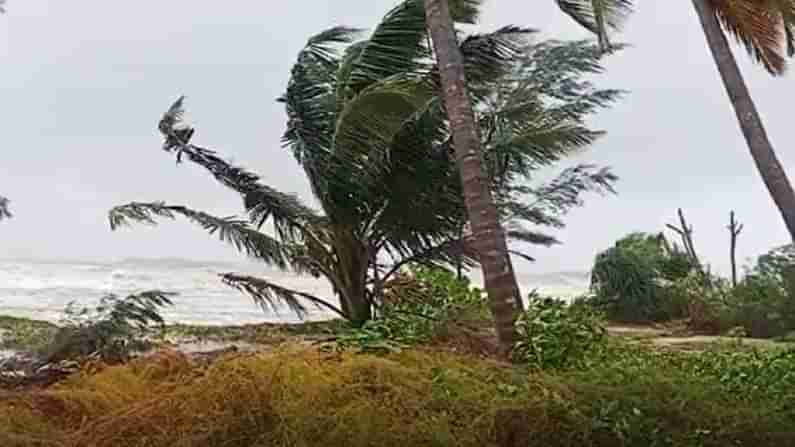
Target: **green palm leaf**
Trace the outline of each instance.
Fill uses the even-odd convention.
[[[159,217],[173,220],[177,215],[181,215],[199,225],[211,234],[218,234],[220,240],[233,245],[236,249],[245,253],[253,258],[261,260],[267,264],[282,269],[288,268],[291,255],[289,248],[275,239],[250,227],[248,222],[231,217],[222,218],[213,216],[200,211],[195,211],[183,206],[172,206],[159,202],[147,203],[134,202],[112,208],[109,213],[109,221],[112,230],[135,223],[156,225],[155,217]]]
[[[337,307],[313,295],[283,287],[264,279],[250,276],[231,273],[221,274],[223,282],[228,285],[235,288],[248,295],[264,310],[270,310],[278,313],[278,303],[284,303],[302,319],[307,315],[307,307],[303,302],[307,302],[319,308],[324,308],[331,311],[344,318],[346,317]]]
[[[182,120],[184,112],[184,97],[180,97],[164,115],[160,123],[159,128],[165,139],[164,150],[176,152],[178,161],[184,157],[208,170],[217,181],[241,195],[251,220],[260,226],[270,219],[280,236],[295,238],[304,234],[308,223],[316,221],[321,218],[315,211],[304,205],[296,196],[283,193],[261,183],[259,176],[245,169],[231,164],[221,158],[213,151],[190,144],[190,140],[194,133],[194,129],[186,125]]]
[[[619,30],[626,18],[633,10],[633,0],[556,0],[560,9],[583,27],[597,35],[600,47],[604,51],[610,51],[612,47],[608,34],[610,30]]]

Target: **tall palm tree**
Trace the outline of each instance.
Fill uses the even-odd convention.
[[[782,75],[786,68],[785,54],[791,57],[795,54],[795,0],[692,0],[710,49],[755,164],[774,202],[778,208],[793,241],[795,241],[795,192],[770,142],[759,114],[728,43],[727,33],[743,45],[749,54],[771,74],[775,76]],[[556,0],[561,9],[582,25],[597,34],[603,47],[609,50],[610,44],[607,34],[608,28],[618,28],[633,6],[633,0]]]
[[[215,151],[193,144],[194,130],[181,121],[182,100],[176,101],[158,126],[165,139],[164,149],[207,170],[218,181],[241,195],[247,218],[219,218],[187,207],[156,202],[135,202],[112,209],[109,216],[113,228],[133,222],[154,223],[156,218],[185,217],[267,265],[326,277],[339,297],[340,307],[307,293],[289,289],[262,278],[236,274],[223,275],[224,281],[250,295],[265,308],[280,302],[303,314],[305,303],[315,303],[359,324],[371,317],[384,283],[408,263],[452,265],[460,257],[473,264],[477,260],[468,240],[460,231],[466,220],[459,177],[450,157],[449,123],[439,100],[438,72],[430,60],[422,0],[406,0],[386,15],[367,40],[354,41],[357,31],[336,26],[311,38],[293,66],[287,90],[280,100],[286,105],[288,122],[283,142],[304,170],[319,210],[263,183],[257,174],[224,161]],[[472,75],[469,82],[479,107],[479,124],[503,220],[510,225],[509,236],[521,242],[548,245],[557,241],[540,229],[563,226],[560,217],[588,191],[608,191],[615,178],[609,171],[588,166],[567,169],[550,184],[532,188],[526,183],[531,173],[591,144],[602,133],[589,129],[585,121],[590,114],[610,104],[620,92],[596,89],[582,77],[601,70],[597,49],[582,42],[527,45],[529,30],[508,26],[491,33],[470,35],[461,42],[461,50]],[[457,14],[472,14],[464,7]]]
[[[506,237],[500,222],[499,213],[494,200],[486,170],[482,164],[481,142],[466,78],[465,63],[458,44],[454,22],[447,0],[425,0],[426,18],[440,72],[445,107],[450,119],[453,143],[462,183],[463,192],[476,251],[482,268],[485,288],[489,301],[501,350],[506,355],[512,350],[516,336],[515,323],[523,307],[521,295],[511,262]]]

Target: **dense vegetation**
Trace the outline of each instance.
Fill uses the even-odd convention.
[[[784,337],[795,331],[795,306],[792,270],[795,252],[792,244],[774,249],[758,258],[754,264],[746,268],[745,274],[734,286],[731,281],[708,271],[676,244],[670,244],[662,234],[656,235],[633,233],[621,239],[612,247],[597,255],[592,275],[592,295],[583,300],[604,311],[611,320],[629,322],[669,321],[679,319],[687,319],[691,329],[713,333],[741,330],[743,334],[755,337]]]
[[[393,281],[391,309],[362,327],[336,327],[338,338],[319,348],[299,346],[289,341],[269,353],[252,355],[230,354],[206,366],[179,353],[164,352],[115,367],[90,362],[80,373],[47,390],[5,395],[0,401],[0,443],[5,446],[147,446],[356,445],[522,446],[540,442],[546,446],[726,446],[775,446],[792,444],[795,350],[758,351],[719,346],[701,353],[670,352],[605,337],[598,314],[549,299],[535,299],[522,319],[522,343],[517,348],[517,366],[490,360],[458,329],[465,328],[472,337],[487,308],[482,294],[449,271],[421,269]]]

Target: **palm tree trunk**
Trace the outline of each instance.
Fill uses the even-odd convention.
[[[702,25],[710,49],[721,76],[752,156],[766,186],[784,220],[792,240],[795,241],[795,193],[788,178],[771,145],[760,117],[732,53],[728,41],[708,0],[692,0]]]
[[[519,289],[510,263],[506,240],[490,190],[490,185],[481,162],[480,143],[471,102],[467,88],[463,60],[457,40],[447,0],[425,0],[426,17],[440,71],[445,106],[450,120],[454,146],[463,188],[465,202],[471,224],[475,247],[483,270],[485,288],[488,294],[501,350],[505,356],[511,352],[516,336],[514,324],[522,307]]]

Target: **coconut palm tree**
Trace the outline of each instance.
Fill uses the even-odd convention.
[[[319,210],[264,184],[258,175],[225,161],[215,151],[193,144],[194,129],[182,121],[183,101],[181,97],[165,114],[159,125],[165,150],[206,169],[216,180],[240,194],[247,214],[246,218],[221,218],[183,206],[156,202],[134,202],[110,210],[111,228],[135,222],[154,224],[156,218],[186,217],[266,265],[327,278],[339,299],[339,306],[310,294],[286,288],[265,279],[232,273],[222,275],[223,281],[250,295],[264,308],[283,303],[302,315],[308,303],[328,309],[359,325],[370,318],[379,302],[384,283],[408,263],[450,265],[462,259],[471,265],[480,259],[468,236],[460,231],[467,225],[459,178],[451,156],[450,126],[439,97],[439,74],[429,56],[422,0],[407,0],[387,14],[368,39],[356,41],[359,31],[338,26],[310,38],[292,69],[286,93],[279,99],[286,107],[288,122],[283,141],[305,172]],[[478,100],[479,120],[494,189],[500,191],[501,219],[512,226],[510,235],[520,241],[548,245],[557,241],[540,229],[563,225],[559,218],[588,191],[608,191],[615,178],[609,171],[589,166],[566,170],[553,183],[533,188],[525,183],[530,173],[590,144],[602,134],[587,127],[583,120],[593,112],[610,104],[620,92],[595,89],[580,77],[599,70],[597,49],[582,42],[528,45],[529,30],[507,26],[491,33],[471,35],[461,42],[461,51],[473,74],[469,83]],[[474,10],[461,7],[453,15],[466,21]],[[578,62],[589,57],[590,65]]]
[[[785,55],[795,56],[795,0],[692,0],[712,55],[722,79],[754,162],[773,200],[780,212],[791,237],[795,242],[795,192],[769,140],[761,119],[729,45],[727,34],[732,36],[743,45],[752,58],[774,76],[782,75],[786,67]],[[619,27],[633,6],[633,0],[556,0],[561,9],[581,24],[598,35],[603,47],[609,49],[608,29]]]
[[[483,164],[481,141],[467,84],[465,63],[457,39],[454,20],[447,0],[425,0],[426,17],[439,67],[445,107],[450,119],[453,142],[461,178],[465,202],[475,247],[482,267],[485,289],[487,293],[501,350],[507,355],[513,347],[516,336],[515,323],[523,307],[521,295],[511,262],[506,236],[500,223],[499,212],[492,196],[491,183]]]

